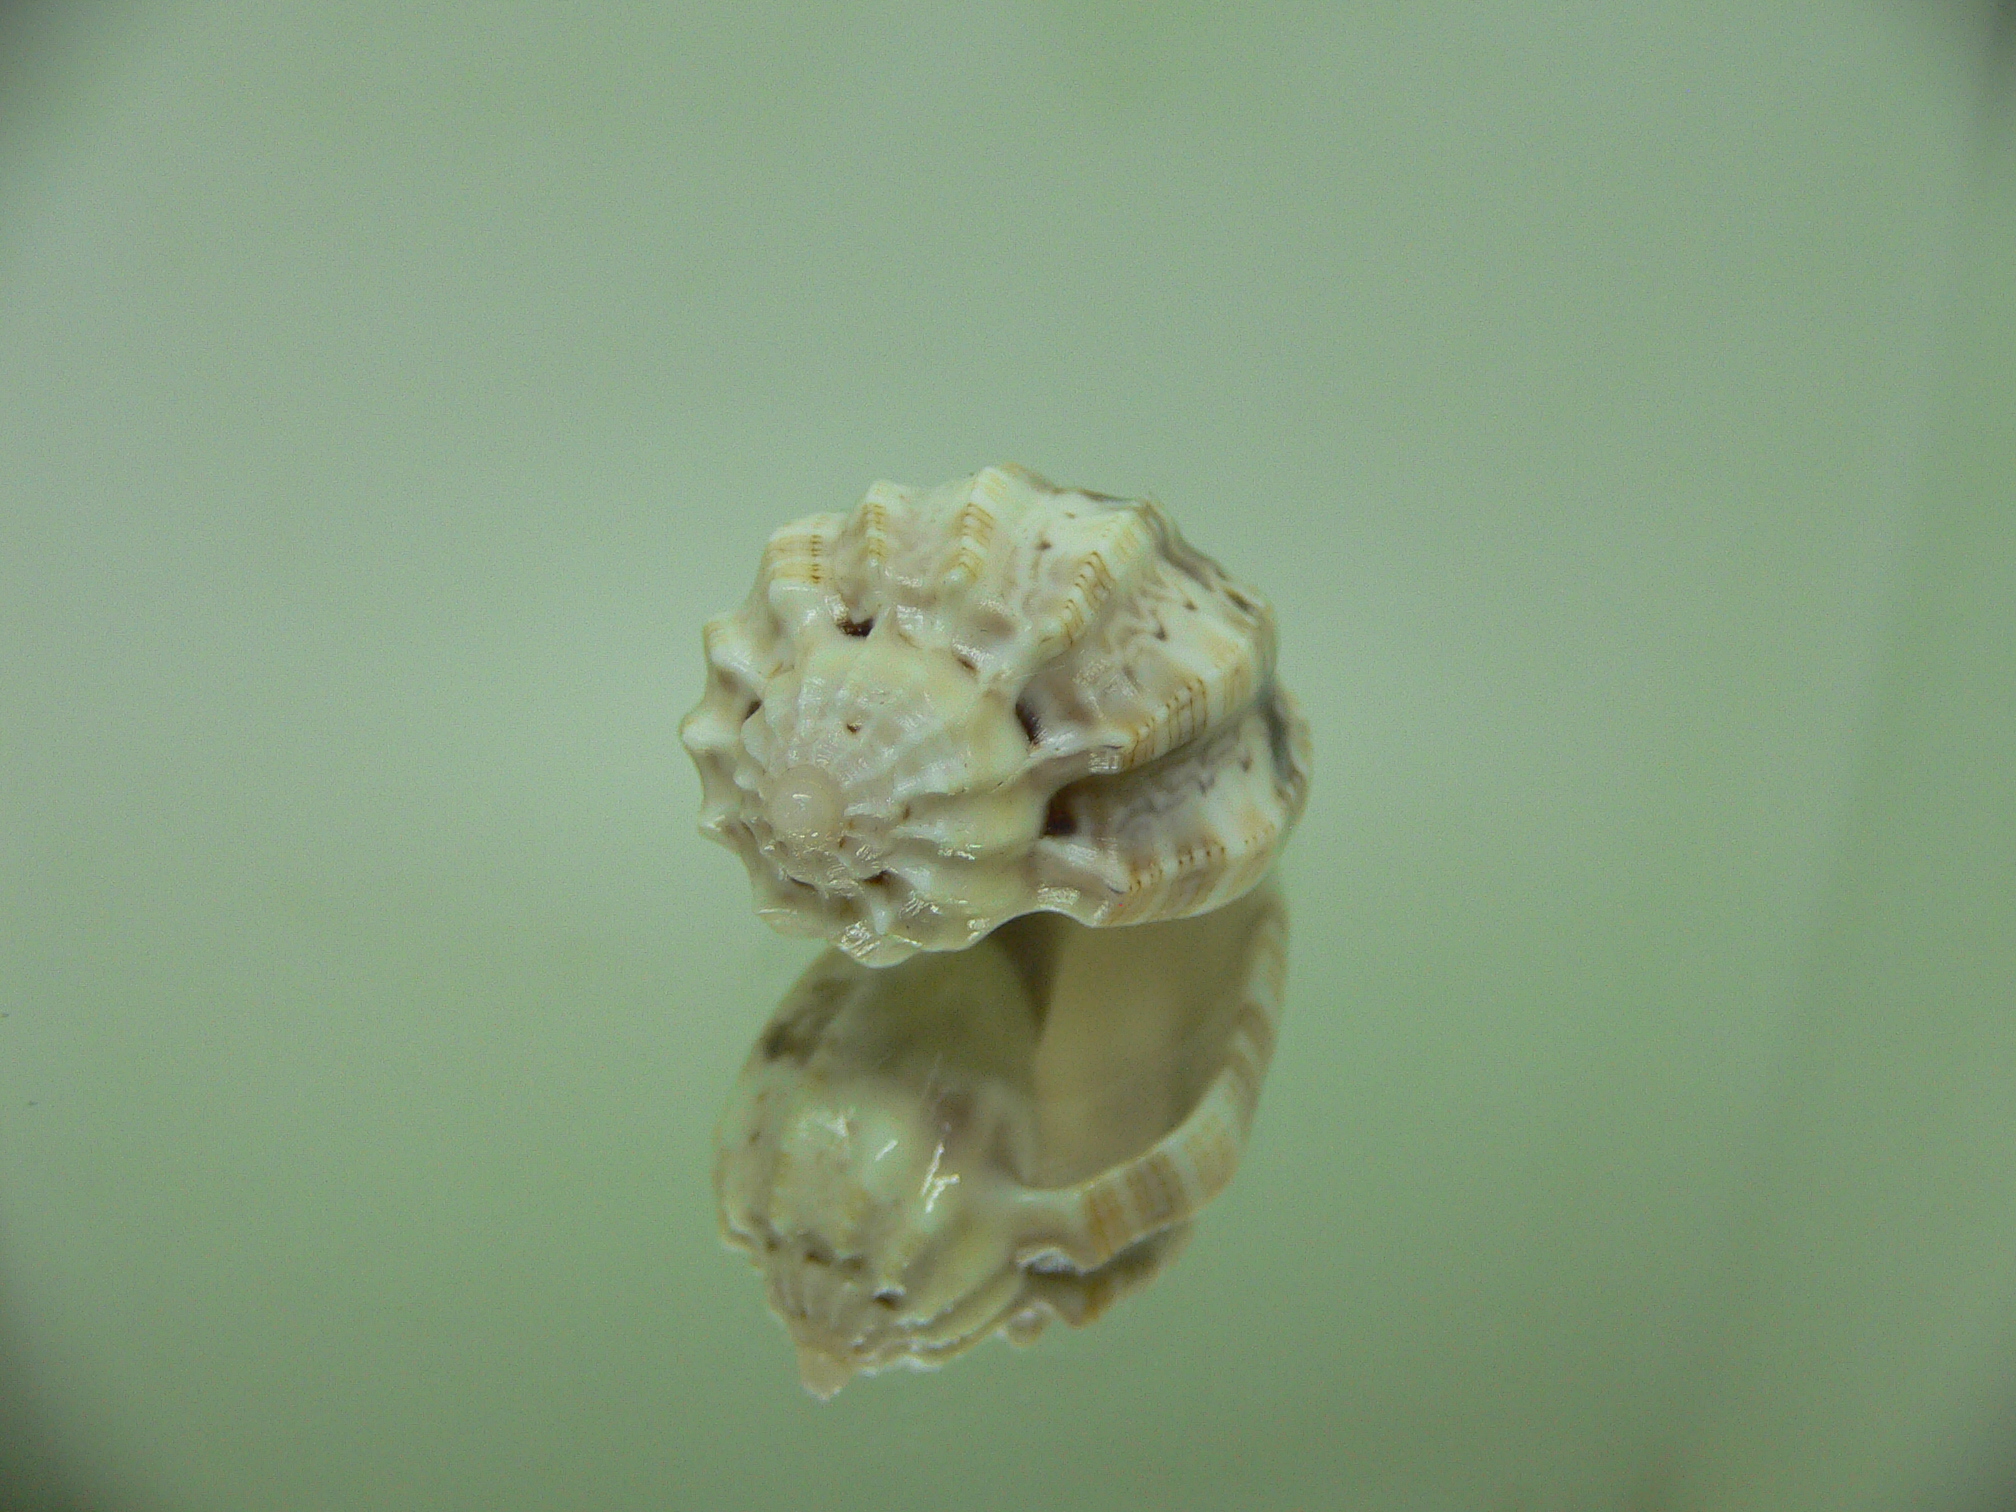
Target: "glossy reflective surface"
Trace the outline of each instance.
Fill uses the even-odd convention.
[[[74,6],[0,61],[0,1293],[22,1470],[103,1507],[1557,1508],[1845,1505],[1830,1462],[1866,1486],[1961,1484],[1950,1456],[1997,1435],[2001,1308],[2012,1133],[2002,1046],[1970,1015],[2007,976],[2004,930],[2006,538],[1965,509],[2010,496],[1992,401],[2008,231],[1975,143],[1986,11],[1865,3],[1631,9],[1125,6],[464,7],[159,1],[105,14]],[[738,594],[777,520],[852,503],[866,478],[949,478],[1000,457],[1167,503],[1193,541],[1264,583],[1316,742],[1316,783],[1285,863],[1295,917],[1287,1024],[1242,1169],[1179,1264],[1096,1326],[811,1403],[712,1220],[712,1123],[763,1016],[815,955],[757,922],[736,860],[693,833],[699,793],[675,727],[698,693],[698,623]]]
[[[1058,914],[1025,914],[964,951],[926,954],[875,970],[829,948],[791,988],[752,1047],[715,1131],[715,1189],[724,1238],[763,1272],[770,1307],[791,1333],[807,1390],[828,1399],[855,1374],[938,1366],[999,1334],[1028,1345],[1054,1320],[1084,1327],[1152,1280],[1180,1251],[1201,1211],[1224,1191],[1244,1150],[1278,1034],[1285,987],[1287,916],[1276,887],[1266,884],[1202,916],[1124,928],[1089,928]]]

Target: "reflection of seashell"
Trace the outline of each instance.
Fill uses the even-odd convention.
[[[770,1303],[794,1336],[807,1389],[828,1397],[857,1372],[938,1364],[999,1331],[1026,1343],[1054,1316],[1081,1325],[1159,1272],[1188,1237],[1191,1219],[1232,1177],[1273,1047],[1285,978],[1285,912],[1271,884],[1203,917],[1102,932],[1041,913],[1008,924],[970,950],[872,971],[829,949],[788,993],[753,1049],[716,1131],[716,1185],[724,1236],[766,1272]]]
[[[1006,919],[1040,909],[1092,924],[1122,924],[1195,915],[1240,895],[1264,873],[1303,805],[1309,765],[1308,729],[1274,676],[1275,631],[1268,603],[1189,545],[1155,504],[1057,488],[1021,468],[995,468],[928,492],[878,483],[850,515],[814,515],[775,532],[745,605],[706,625],[707,691],[681,731],[703,777],[704,830],[743,855],[764,918],[792,932],[821,934],[869,965],[967,946]]]

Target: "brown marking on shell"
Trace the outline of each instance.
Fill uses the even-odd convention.
[[[984,563],[986,553],[994,531],[995,516],[975,499],[961,507],[955,522],[955,545],[952,558],[943,575],[947,584],[961,586],[977,578]]]
[[[1071,807],[1070,789],[1061,789],[1051,797],[1047,806],[1042,833],[1045,838],[1061,838],[1077,834],[1078,824]]]
[[[877,484],[864,498],[856,513],[856,523],[861,540],[864,571],[871,584],[879,587],[885,570],[890,548],[891,513],[905,502],[903,491],[886,484]]]
[[[1040,745],[1042,738],[1041,722],[1032,705],[1025,699],[1017,699],[1015,706],[1015,713],[1030,746]]]

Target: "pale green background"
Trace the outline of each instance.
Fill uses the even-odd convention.
[[[2011,541],[2012,214],[1980,145],[1985,8],[1887,3],[749,6],[155,2],[16,23],[0,75],[0,1321],[18,1491],[108,1508],[1512,1509],[1897,1505],[2016,1466],[2016,1059],[2007,1043]],[[1197,542],[1275,598],[1287,677],[1316,728],[1318,780],[1286,865],[1294,930],[1289,1019],[1244,1171],[1175,1270],[1094,1328],[809,1400],[751,1270],[717,1246],[708,1180],[709,1126],[756,1025],[812,951],[757,924],[735,859],[696,838],[697,783],[674,732],[700,687],[699,621],[741,597],[772,524],[850,503],[877,476],[930,484],[1005,458],[1109,492],[1156,494]]]

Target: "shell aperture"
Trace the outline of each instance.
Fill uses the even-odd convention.
[[[920,955],[888,969],[868,969],[835,948],[824,952],[791,990],[757,1039],[716,1129],[715,1185],[723,1234],[765,1273],[770,1304],[794,1338],[806,1388],[828,1397],[856,1373],[937,1365],[997,1333],[1027,1344],[1055,1317],[1080,1326],[1156,1276],[1186,1242],[1196,1213],[1230,1181],[1256,1108],[1283,1005],[1286,916],[1276,888],[1267,884],[1204,916],[1109,932],[1043,913],[1016,920],[962,953]]]

